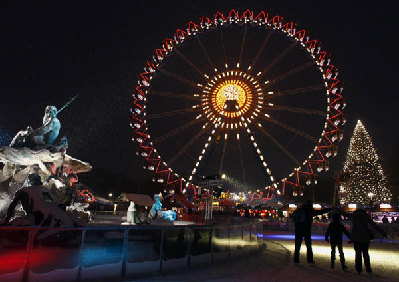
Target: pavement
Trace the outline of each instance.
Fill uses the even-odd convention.
[[[344,272],[341,268],[338,253],[335,270],[330,269],[330,248],[329,244],[323,241],[321,236],[315,236],[313,240],[313,248],[315,264],[310,264],[306,262],[306,248],[303,243],[300,256],[301,261],[298,265],[293,263],[293,255],[294,247],[293,234],[288,232],[278,232],[268,231],[261,235],[267,246],[265,250],[260,254],[243,257],[235,260],[223,262],[216,265],[188,269],[175,273],[166,273],[160,276],[142,279],[134,281],[252,281],[321,281],[325,282],[330,281],[399,281],[399,244],[386,241],[372,241],[370,249],[371,265],[373,270],[373,274],[358,274],[354,268],[354,254],[353,245],[344,241],[344,251],[347,263],[348,270]]]

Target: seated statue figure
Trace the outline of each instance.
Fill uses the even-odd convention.
[[[34,143],[38,145],[43,145],[48,144],[52,145],[57,137],[58,137],[61,126],[61,124],[57,116],[57,108],[54,106],[47,106],[45,109],[45,114],[43,118],[43,125],[37,129],[32,132],[29,136]]]
[[[57,116],[58,112],[56,106],[47,106],[45,109],[45,113],[43,119],[43,125],[40,127],[34,130],[29,126],[26,131],[21,131],[15,136],[10,145],[12,147],[16,148],[27,147],[31,149],[49,149],[52,151],[59,151],[67,148],[67,141],[64,136],[58,144],[54,145],[54,142],[57,138],[60,132],[61,124]]]

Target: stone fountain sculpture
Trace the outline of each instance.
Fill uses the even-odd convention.
[[[50,194],[59,192],[65,190],[65,199],[69,195],[74,183],[78,180],[77,174],[91,170],[91,166],[87,163],[74,158],[66,154],[68,146],[67,138],[63,137],[57,141],[58,136],[61,128],[61,123],[57,116],[60,112],[68,106],[78,96],[75,96],[59,110],[54,106],[46,106],[42,126],[36,129],[29,126],[24,130],[19,131],[8,146],[0,148],[0,163],[3,163],[3,167],[0,171],[0,218],[4,216],[6,204],[4,199],[13,199],[19,189],[29,190],[30,185],[29,180],[29,176],[35,175],[40,178],[43,188],[48,190]],[[72,205],[73,200],[67,199],[60,204]],[[10,209],[8,210],[7,222],[10,218]],[[60,214],[58,210],[55,214]],[[44,197],[44,193],[40,194]]]

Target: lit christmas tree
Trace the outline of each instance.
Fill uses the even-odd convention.
[[[377,155],[370,136],[360,120],[359,120],[354,130],[353,136],[351,137],[350,144],[344,164],[344,173],[348,177],[341,187],[340,192],[340,200],[341,204],[347,204],[351,203],[358,204],[369,204],[371,200],[374,203],[388,203],[391,199],[391,193],[387,187],[387,181]]]

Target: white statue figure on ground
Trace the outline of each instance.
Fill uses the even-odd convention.
[[[135,205],[133,201],[130,201],[130,204],[128,208],[127,215],[127,222],[130,224],[135,224],[134,219],[134,213],[136,210]]]

